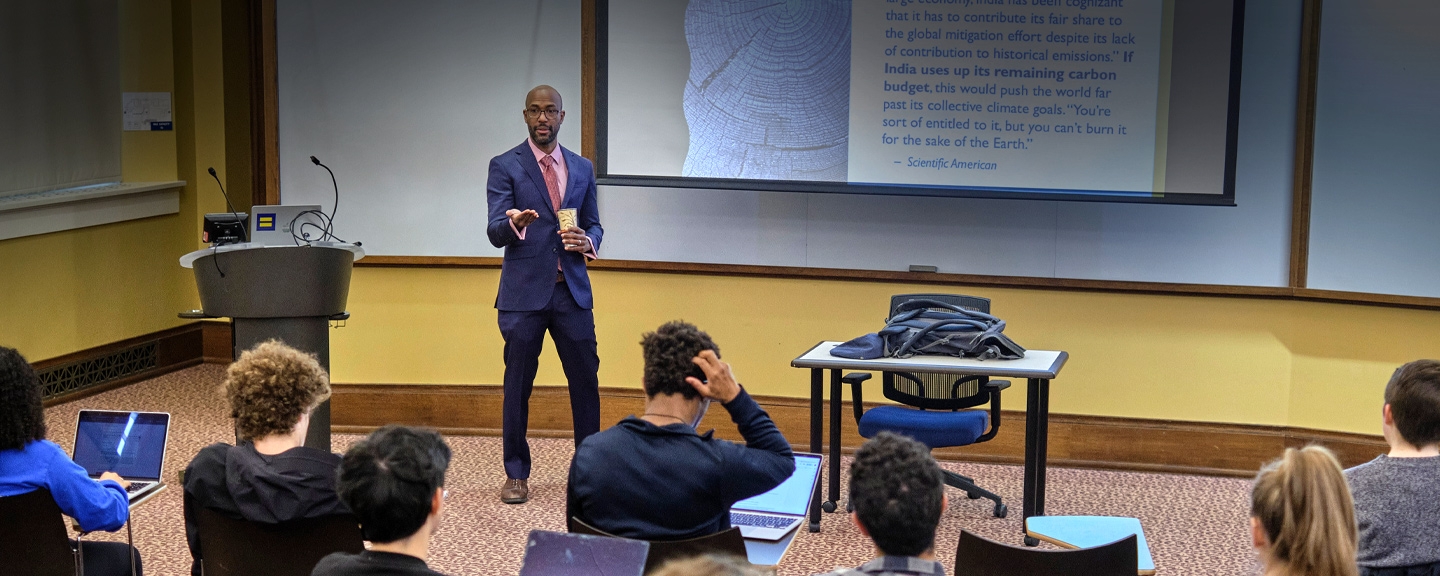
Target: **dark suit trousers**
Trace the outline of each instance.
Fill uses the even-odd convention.
[[[531,456],[526,436],[528,425],[528,408],[545,332],[550,332],[567,379],[576,445],[599,430],[598,357],[593,310],[579,308],[565,283],[555,283],[549,303],[538,311],[498,311],[498,318],[501,334],[505,341],[504,352],[505,365],[503,411],[503,460],[508,478],[529,479],[531,468]]]

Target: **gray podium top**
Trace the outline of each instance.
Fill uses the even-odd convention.
[[[915,356],[903,359],[885,358],[866,360],[844,358],[830,355],[830,350],[844,342],[823,341],[792,361],[791,366],[801,368],[842,369],[869,371],[923,372],[1042,379],[1054,379],[1068,359],[1068,354],[1063,351],[1027,350],[1024,358],[1012,360],[987,360],[942,356]]]
[[[182,256],[179,261],[182,267],[192,268],[195,261],[202,257],[244,250],[269,249],[289,249],[306,246],[272,245],[257,244],[246,242],[201,249]],[[342,249],[352,253],[352,261],[358,261],[366,255],[362,247],[353,244],[332,242],[327,241],[321,242],[309,242],[309,247]]]
[[[239,318],[295,318],[332,317],[345,312],[353,263],[365,254],[360,247],[349,244],[316,242],[308,245],[290,246],[267,246],[247,243],[214,247],[193,252],[181,258],[181,265],[193,269],[204,313],[209,316]]]

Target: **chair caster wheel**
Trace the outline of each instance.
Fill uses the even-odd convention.
[[[967,498],[972,500],[980,498],[981,496],[979,493],[975,492],[966,492],[966,494]]]
[[[1005,518],[1008,514],[1008,508],[1005,504],[1001,503],[997,503],[994,509],[993,514],[996,518]]]
[[[1032,547],[1038,546],[1039,540],[1035,538],[1027,536],[1024,539],[1025,546]]]
[[[821,506],[822,510],[827,513],[831,513],[835,512],[836,508],[836,503],[832,501],[824,501]]]

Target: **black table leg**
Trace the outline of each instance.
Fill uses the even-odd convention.
[[[823,410],[822,411],[823,393],[823,369],[815,368],[811,370],[811,388],[810,409],[811,413],[810,440],[810,452],[818,454],[821,452]],[[809,512],[809,531],[813,533],[820,531],[820,513],[821,501],[820,486],[817,481],[811,500],[811,504]]]
[[[830,425],[829,490],[826,510],[833,512],[840,498],[841,448],[841,438],[842,380],[842,371],[838,369],[831,369]]]
[[[1044,515],[1044,501],[1047,445],[1048,441],[1048,379],[1029,379],[1027,389],[1026,439],[1025,452],[1024,481],[1022,500],[1023,518],[1027,519],[1033,516]],[[1026,536],[1024,541],[1027,546],[1035,546],[1039,544],[1037,539]]]

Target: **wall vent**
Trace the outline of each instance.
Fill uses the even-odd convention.
[[[56,366],[37,372],[45,400],[67,395],[145,372],[157,368],[157,342],[153,341],[120,350],[104,356]]]

